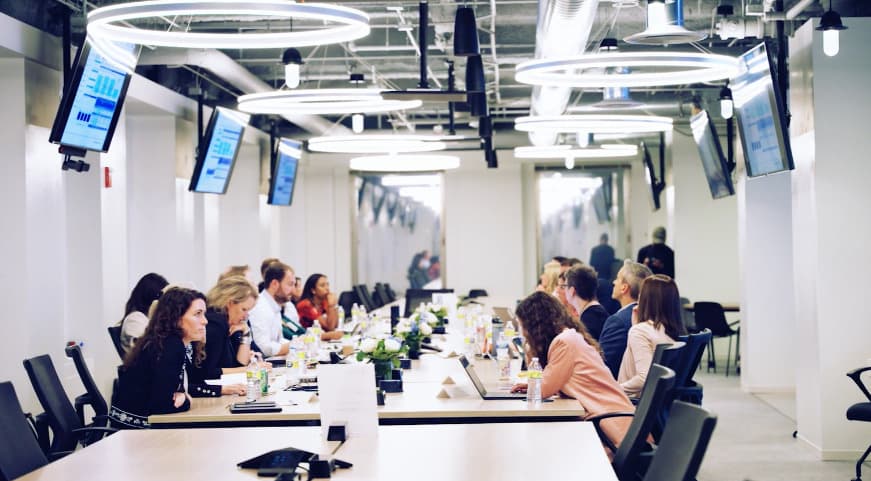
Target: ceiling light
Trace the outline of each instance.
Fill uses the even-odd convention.
[[[739,63],[737,59],[729,56],[712,54],[672,52],[613,52],[558,58],[546,58],[524,62],[516,66],[515,81],[533,85],[584,88],[625,87],[648,87],[698,83],[719,80],[736,76],[739,72]],[[623,68],[632,69],[626,73],[612,73],[616,70]]]
[[[244,95],[238,98],[239,109],[245,112],[257,114],[337,114],[374,113],[415,108],[423,105],[421,101],[407,100],[409,101],[386,100],[381,97],[379,89],[307,89],[303,90],[281,90],[277,91]]]
[[[721,90],[719,98],[720,102],[721,114],[722,118],[727,119],[733,118],[734,111],[734,107],[733,103],[732,92],[728,85],[728,80]]]
[[[290,88],[295,88],[299,86],[300,80],[300,66],[304,63],[298,50],[294,48],[288,48],[283,52],[282,61],[285,66],[285,84]]]
[[[515,147],[514,152],[515,158],[526,159],[544,159],[613,158],[637,156],[637,145],[631,144],[607,144],[603,145],[584,148],[579,148],[568,145],[544,146],[529,146]]]
[[[839,51],[839,31],[847,29],[842,23],[840,15],[831,8],[831,0],[829,2],[829,10],[825,12],[821,18],[820,25],[815,29],[823,32],[823,51],[828,56],[835,56]]]
[[[440,155],[381,155],[379,156],[371,156],[352,158],[350,161],[350,170],[362,171],[393,172],[426,171],[437,171],[455,169],[459,167],[460,163],[460,159],[454,156]]]
[[[455,16],[453,42],[454,56],[471,56],[480,54],[477,28],[474,10],[470,7],[462,5],[458,7]]]
[[[360,73],[351,73],[349,77],[349,81],[351,84],[358,85],[365,83],[365,78],[364,74]]]
[[[394,186],[398,187],[403,186],[437,186],[441,184],[441,176],[437,174],[432,175],[388,175],[381,177],[381,186]]]
[[[570,156],[565,158],[565,167],[570,170],[574,168],[575,164],[575,158]]]
[[[446,144],[441,141],[441,137],[416,135],[407,135],[395,134],[393,135],[365,135],[316,137],[308,140],[308,149],[315,152],[360,154],[433,152],[446,149]]]
[[[352,130],[355,134],[359,134],[363,132],[365,125],[365,119],[364,115],[357,113],[359,114],[353,114],[351,118],[352,122]]]
[[[338,43],[358,39],[370,33],[368,14],[356,9],[328,4],[310,4],[279,0],[233,1],[191,0],[182,1],[166,0],[151,0],[110,5],[93,10],[88,15],[88,33],[117,41],[154,46],[193,48],[241,49],[248,48],[285,48],[293,46],[309,46]],[[165,25],[165,19],[184,18],[190,22],[193,18],[236,17],[249,16],[253,18],[274,17],[320,21],[326,24],[324,28],[279,32],[270,31],[265,33],[219,33],[193,32],[186,29],[146,29],[129,26],[131,21],[150,19],[158,20],[161,25]]]
[[[603,38],[599,46],[599,52],[607,52],[614,51],[618,50],[618,42],[616,38],[609,37],[607,38]]]
[[[636,115],[564,115],[562,116],[534,116],[520,117],[515,120],[515,129],[520,131],[533,132],[544,131],[542,132],[571,133],[582,131],[598,134],[603,133],[650,133],[671,131],[673,124],[672,118],[665,117]]]
[[[647,0],[647,25],[645,30],[624,38],[627,43],[647,45],[667,45],[696,42],[706,38],[708,34],[687,30],[683,25],[683,0]]]

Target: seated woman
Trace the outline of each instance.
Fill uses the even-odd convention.
[[[296,306],[299,316],[300,324],[306,328],[313,326],[315,320],[318,320],[320,326],[323,331],[322,340],[342,339],[343,331],[337,330],[338,324],[337,299],[335,294],[330,291],[330,283],[325,275],[316,273],[307,278],[300,300]]]
[[[190,409],[190,400],[184,388],[184,370],[192,361],[192,356],[199,361],[205,356],[201,345],[195,349],[191,342],[204,340],[206,331],[206,298],[202,293],[190,289],[174,287],[164,292],[159,301],[143,336],[139,339],[119,370],[118,387],[113,400],[109,415],[114,428],[140,428],[149,427],[147,419],[149,415],[181,412]],[[194,395],[220,396],[220,390],[203,384],[192,388]]]
[[[560,263],[552,260],[546,263],[543,268],[543,271],[539,278],[540,282],[535,291],[539,291],[558,296],[558,291],[559,283],[558,279],[560,272]]]
[[[148,324],[148,314],[151,303],[159,298],[163,289],[168,285],[168,281],[161,275],[154,273],[148,273],[141,278],[133,289],[125,307],[125,317],[117,324],[122,327],[120,336],[122,347],[125,353],[129,353],[137,339],[142,336]]]
[[[597,272],[589,266],[576,266],[565,272],[566,284],[566,299],[575,310],[580,313],[580,320],[594,339],[598,341],[605,321],[610,315],[606,309],[598,302],[596,294],[598,286]]]
[[[617,412],[634,412],[634,407],[605,365],[597,344],[578,321],[572,318],[556,298],[543,292],[536,292],[525,299],[517,306],[515,313],[526,339],[528,360],[537,356],[543,368],[541,393],[543,398],[559,393],[577,400],[585,410],[588,416]],[[601,424],[602,430],[614,444],[619,446],[631,422],[631,418],[622,417],[603,420]],[[526,391],[526,383],[514,385],[512,392]]]
[[[681,315],[681,304],[678,288],[673,279],[666,275],[658,274],[646,277],[641,286],[637,306],[633,309],[632,320],[633,325],[628,332],[627,342],[617,379],[627,395],[634,398],[640,396],[657,344],[672,343],[680,336],[686,334]]]
[[[189,371],[191,382],[201,385],[207,379],[218,379],[223,374],[227,374],[244,372],[251,359],[252,351],[252,334],[247,322],[248,314],[255,304],[258,295],[254,287],[244,276],[230,276],[222,279],[208,292],[206,317],[208,321],[204,346],[205,358],[198,364],[194,362]],[[240,384],[222,386],[221,394],[245,394],[245,386]],[[202,343],[195,341],[195,346]]]

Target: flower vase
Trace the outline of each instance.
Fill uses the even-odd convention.
[[[415,360],[420,358],[420,339],[412,341],[413,340],[406,340],[406,344],[408,347],[408,352],[407,354],[409,359]]]
[[[384,380],[391,380],[392,378],[393,364],[391,360],[385,360],[381,361],[377,360],[373,360],[373,363],[375,371],[376,386],[379,381]]]

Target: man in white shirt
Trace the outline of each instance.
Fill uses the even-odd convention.
[[[252,329],[254,341],[266,357],[286,355],[289,349],[289,341],[283,338],[282,331],[282,306],[289,301],[295,285],[295,274],[292,268],[280,262],[269,264],[264,273],[264,289],[261,293],[254,307],[249,313],[249,319]]]

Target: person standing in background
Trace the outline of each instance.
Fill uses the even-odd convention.
[[[603,279],[611,280],[611,274],[612,265],[615,259],[615,252],[612,246],[608,245],[609,237],[607,233],[603,233],[600,237],[600,244],[594,247],[591,251],[589,264],[598,273],[598,278]]]
[[[652,244],[643,247],[638,251],[637,262],[644,264],[655,274],[664,274],[674,279],[675,274],[674,251],[665,244],[666,236],[666,229],[661,226],[654,228],[652,235]]]

